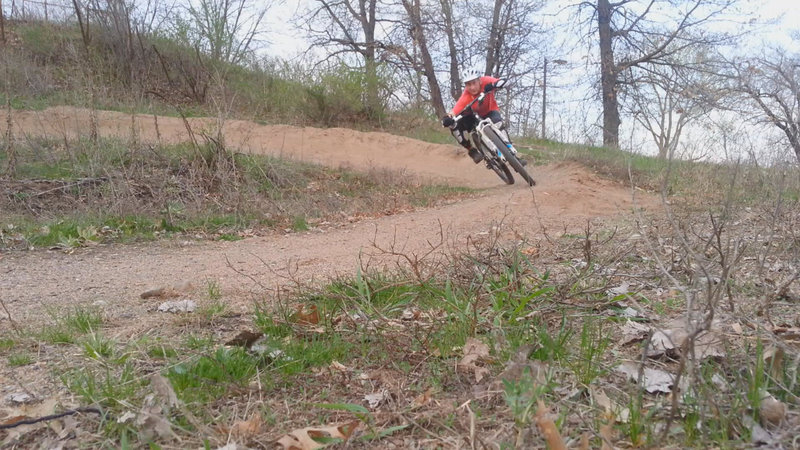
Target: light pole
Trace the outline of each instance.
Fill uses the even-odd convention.
[[[546,113],[547,91],[547,72],[548,60],[546,57],[544,60],[543,77],[543,87],[542,110],[542,121],[541,138],[546,140]],[[567,64],[567,61],[560,59],[556,59],[551,61],[556,64],[561,65]]]

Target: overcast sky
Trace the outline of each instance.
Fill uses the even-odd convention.
[[[296,12],[313,2],[313,0],[283,0],[283,4],[272,9],[264,28],[269,31],[268,39],[271,43],[265,49],[266,53],[275,56],[285,57],[299,53],[305,50],[308,45],[301,31],[293,29],[289,22]],[[776,25],[767,27],[756,39],[789,46],[791,32],[800,32],[800,0],[743,0],[743,5],[752,7],[758,12],[759,16],[753,18],[762,21],[778,21]],[[578,0],[556,0],[548,2],[546,11],[551,12],[562,10],[564,6],[578,3]],[[568,12],[563,12],[551,20],[562,21],[568,18]]]

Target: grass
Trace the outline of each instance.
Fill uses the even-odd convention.
[[[11,367],[17,367],[29,365],[34,361],[31,355],[27,353],[17,353],[8,356],[8,365]]]
[[[56,370],[64,384],[83,404],[99,405],[113,417],[136,412],[153,400],[152,374],[163,374],[181,406],[161,415],[188,446],[223,445],[228,434],[214,432],[215,424],[235,422],[245,409],[261,411],[274,422],[256,438],[272,441],[290,430],[358,420],[366,447],[388,445],[395,437],[416,442],[434,436],[467,438],[469,421],[500,448],[545,446],[538,434],[532,433],[540,401],[550,408],[561,436],[571,439],[598,432],[608,420],[605,409],[594,402],[602,390],[629,418],[607,430],[616,446],[670,445],[677,447],[731,447],[750,442],[745,416],[758,420],[757,411],[766,392],[790,405],[800,384],[789,364],[767,363],[765,346],[756,329],[739,341],[732,337],[726,358],[704,360],[690,376],[690,388],[682,396],[670,435],[660,435],[671,409],[670,397],[651,395],[617,376],[613,368],[622,360],[640,360],[643,343],[621,344],[620,298],[599,295],[597,286],[616,286],[618,279],[603,268],[616,264],[617,272],[647,277],[655,263],[631,255],[647,253],[647,247],[640,243],[620,253],[629,230],[606,236],[593,247],[593,264],[580,270],[564,262],[583,255],[584,246],[574,244],[584,238],[567,236],[553,240],[551,251],[529,255],[516,246],[497,247],[490,238],[468,254],[449,255],[446,266],[425,262],[390,272],[366,270],[256,301],[250,318],[225,314],[225,298],[216,280],[208,280],[204,288],[208,312],[195,312],[196,321],[176,317],[171,324],[160,324],[133,344],[104,336],[102,313],[88,308],[70,310],[49,327],[72,338],[58,347],[68,356]],[[149,437],[133,420],[123,424],[111,419],[84,417],[97,431],[96,441],[134,446],[167,445],[167,437]],[[656,320],[667,320],[683,313],[672,294],[657,292],[658,282],[650,279],[631,297]],[[224,345],[228,329],[263,332],[263,337],[250,347]],[[462,367],[466,342],[474,339],[489,345],[488,353]],[[378,407],[370,407],[365,398],[386,389],[389,395]],[[656,366],[676,370],[678,361],[663,359]],[[485,371],[484,380],[476,384],[476,368]],[[753,230],[754,222],[741,222],[739,228]],[[7,352],[19,348],[17,343],[4,343]],[[600,438],[593,438],[590,445],[601,446]]]
[[[13,339],[9,338],[0,338],[0,351],[4,351],[13,349],[15,347],[16,343]]]
[[[92,333],[100,329],[103,323],[103,317],[101,312],[95,308],[75,307],[62,314],[57,310],[50,310],[49,314],[53,322],[51,325],[46,326],[38,333],[38,337],[44,341],[53,344],[71,344],[76,342],[77,336]]]
[[[0,247],[36,247],[70,249],[104,243],[149,240],[181,234],[231,241],[244,238],[242,233],[260,229],[307,231],[319,222],[334,222],[353,214],[370,215],[387,214],[387,204],[398,210],[429,206],[443,199],[466,195],[470,190],[440,186],[416,186],[397,176],[385,177],[383,172],[364,174],[260,156],[234,154],[209,145],[196,149],[186,144],[165,146],[152,149],[131,147],[127,141],[116,139],[102,139],[96,144],[89,140],[61,141],[33,138],[18,148],[16,176],[0,182],[11,194],[0,198],[4,226],[0,231]],[[0,166],[4,165],[5,151],[0,156]]]

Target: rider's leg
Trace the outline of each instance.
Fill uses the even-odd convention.
[[[512,142],[506,130],[504,122],[501,115],[499,111],[493,110],[488,113],[487,117],[490,118],[500,132],[500,137],[506,141],[510,143]]]
[[[458,142],[467,150],[469,155],[475,163],[479,163],[483,158],[481,154],[478,150],[473,147],[468,137],[467,130],[462,128],[460,125],[455,128],[451,129],[451,132]]]

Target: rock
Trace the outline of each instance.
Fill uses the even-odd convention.
[[[34,397],[29,394],[25,393],[13,393],[6,396],[6,401],[12,404],[27,404],[36,401]]]
[[[183,313],[189,313],[194,312],[197,307],[197,305],[194,301],[190,300],[179,300],[177,301],[171,301],[165,302],[159,305],[158,310],[160,312]]]

